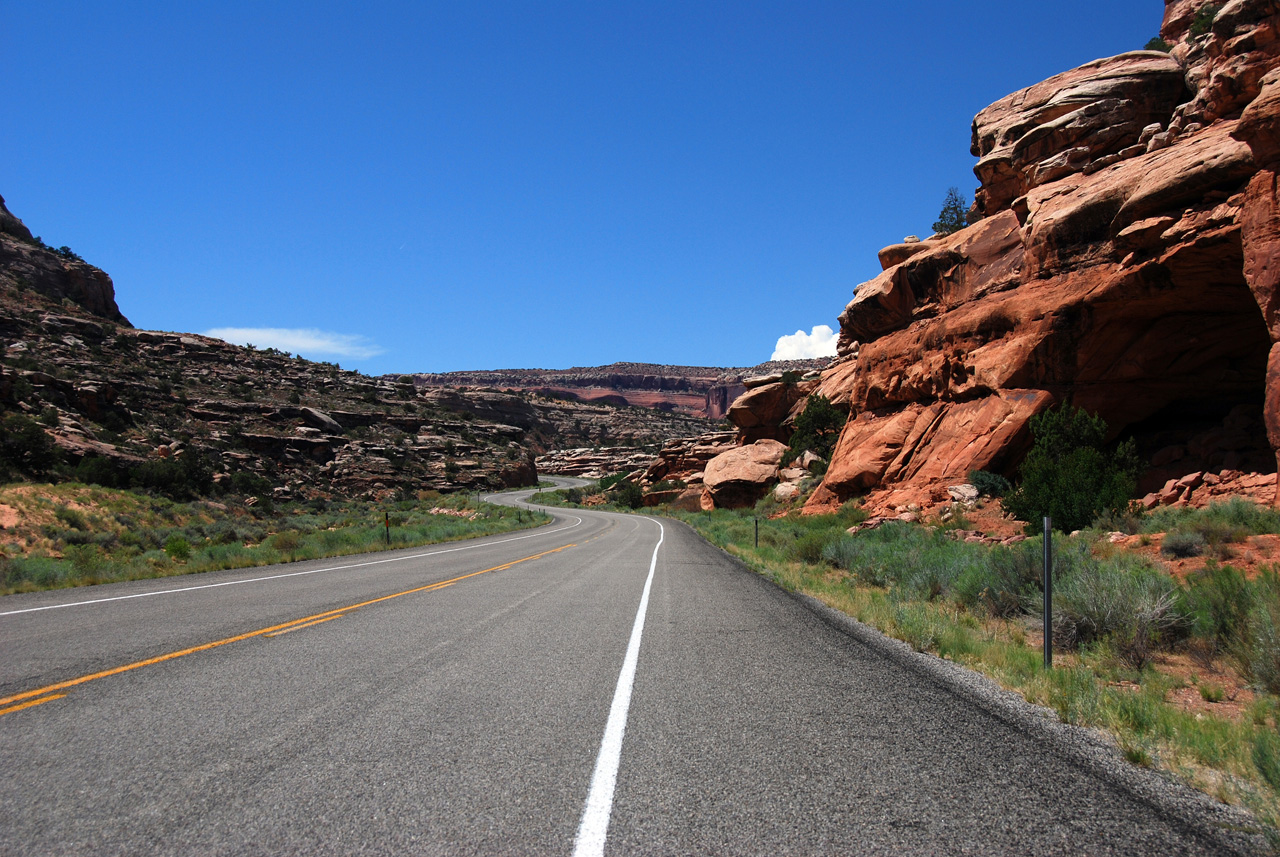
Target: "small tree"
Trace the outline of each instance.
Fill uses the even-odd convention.
[[[1020,468],[1021,484],[1004,499],[1004,508],[1016,518],[1028,522],[1028,531],[1035,531],[1042,516],[1051,516],[1054,528],[1067,532],[1086,527],[1104,512],[1118,513],[1126,509],[1135,488],[1141,466],[1132,440],[1122,443],[1113,451],[1108,451],[1106,443],[1107,426],[1102,418],[1075,407],[1064,405],[1031,418],[1034,445]]]
[[[627,508],[636,509],[643,505],[643,492],[640,485],[625,479],[616,484],[614,491],[614,495],[618,504]]]
[[[943,235],[949,235],[965,227],[968,222],[967,218],[968,202],[956,187],[950,187],[947,193],[938,219],[932,226],[933,232]]]
[[[42,475],[54,466],[60,458],[58,449],[51,438],[38,423],[19,413],[9,413],[0,418],[0,471],[12,469],[26,475]]]
[[[795,419],[794,432],[790,440],[789,449],[792,455],[799,455],[808,450],[824,458],[829,458],[832,452],[846,421],[846,415],[832,404],[828,398],[820,394],[816,394],[809,397],[804,409]]]

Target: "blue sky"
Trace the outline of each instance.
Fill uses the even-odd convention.
[[[857,284],[877,274],[876,250],[909,234],[927,235],[950,185],[973,197],[970,122],[979,109],[1010,92],[1096,58],[1140,48],[1160,27],[1162,0],[839,2],[258,2],[70,3],[3,3],[0,68],[8,84],[0,157],[0,191],[12,211],[51,246],[67,245],[112,275],[122,311],[139,327],[183,331],[250,329],[242,337],[371,373],[583,366],[625,361],[745,367],[769,359],[779,338],[835,322]]]

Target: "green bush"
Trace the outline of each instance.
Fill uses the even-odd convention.
[[[1169,576],[1157,571],[1140,558],[1122,554],[1107,559],[1080,563],[1060,576],[1056,573],[1053,604],[1055,642],[1067,648],[1075,648],[1105,639],[1128,666],[1141,670],[1155,647],[1172,641],[1190,624],[1187,617],[1180,612],[1177,585]]]
[[[978,490],[980,495],[998,498],[1004,496],[1012,487],[1009,481],[1004,476],[986,471],[974,470],[968,473],[967,480]]]
[[[128,483],[128,477],[127,472],[107,458],[99,456],[85,456],[77,464],[73,472],[73,479],[84,484],[97,485],[112,488],[122,487]]]
[[[79,575],[90,576],[102,571],[107,565],[106,559],[99,547],[94,544],[81,544],[68,547],[65,552],[65,556],[71,563],[73,568]]]
[[[1210,643],[1215,650],[1224,651],[1236,648],[1246,638],[1250,615],[1255,599],[1254,588],[1241,572],[1230,566],[1222,566],[1212,563],[1188,577],[1182,595],[1182,611],[1189,617],[1193,636]]]
[[[11,469],[25,475],[40,476],[47,472],[58,462],[60,455],[52,439],[39,424],[20,413],[7,413],[0,420],[0,470]]]
[[[187,539],[176,534],[169,537],[166,541],[164,547],[165,553],[172,559],[176,561],[185,561],[189,559],[191,554],[191,546]]]
[[[249,496],[258,496],[271,493],[272,483],[264,477],[249,471],[237,471],[231,475],[229,482],[230,490],[234,493]]]
[[[823,561],[825,548],[832,541],[835,534],[829,530],[815,530],[799,536],[794,543],[794,557],[800,561],[812,564],[816,564]]]
[[[1004,509],[1018,519],[1027,522],[1028,533],[1039,531],[1042,516],[1051,516],[1054,528],[1067,532],[1087,527],[1103,513],[1115,514],[1127,508],[1141,468],[1132,440],[1122,443],[1113,451],[1108,451],[1106,444],[1107,427],[1102,418],[1067,405],[1035,416],[1030,420],[1034,443],[1020,469],[1022,483],[1004,499]]]
[[[1280,791],[1280,737],[1274,729],[1263,728],[1259,730],[1255,736],[1252,751],[1253,762],[1265,781],[1275,790]]]
[[[1159,36],[1155,36],[1144,45],[1144,50],[1153,51],[1157,51],[1165,53],[1169,53],[1172,47]]]
[[[1253,583],[1254,598],[1248,614],[1248,626],[1244,633],[1240,654],[1240,661],[1247,675],[1259,686],[1271,694],[1280,694],[1280,577],[1274,569],[1266,569]]]
[[[828,398],[820,394],[814,394],[809,397],[802,412],[795,419],[794,432],[790,440],[789,449],[792,456],[802,455],[808,449],[824,459],[829,459],[847,419],[847,414],[832,404]]]
[[[1043,576],[1043,558],[1040,540],[1029,540],[1012,546],[999,546],[991,549],[984,564],[971,566],[955,583],[955,594],[957,601],[970,610],[983,610],[996,617],[1006,618],[1028,612],[1034,605],[1037,594],[1041,591]]]
[[[634,509],[640,508],[643,504],[643,491],[639,485],[629,480],[624,480],[617,483],[614,487],[612,493],[614,501],[627,508]]]
[[[1204,551],[1206,540],[1199,532],[1171,532],[1164,537],[1161,543],[1160,551],[1164,556],[1179,558],[1187,558],[1201,555]]]
[[[146,461],[138,466],[131,472],[131,481],[136,486],[178,500],[190,500],[209,495],[214,487],[213,477],[214,465],[209,456],[196,450],[191,450],[175,458]]]
[[[1217,3],[1208,3],[1200,8],[1195,15],[1189,29],[1189,36],[1197,38],[1206,34],[1210,31],[1220,9],[1221,5]]]

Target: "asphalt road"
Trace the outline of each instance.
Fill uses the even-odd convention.
[[[672,521],[587,511],[564,513],[541,530],[384,554],[0,598],[0,854],[575,854],[840,854],[1248,854],[1260,846],[1239,814],[1120,761],[1117,754],[949,665],[918,655],[777,589]]]

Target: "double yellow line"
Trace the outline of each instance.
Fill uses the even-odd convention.
[[[111,676],[259,636],[271,637],[335,619],[357,609],[407,595],[446,588],[467,579],[490,572],[508,569],[518,564],[534,560],[574,547],[574,543],[518,559],[496,566],[443,581],[376,598],[280,624],[233,636],[42,687],[0,699],[0,716],[65,697],[57,692],[94,680]]]

